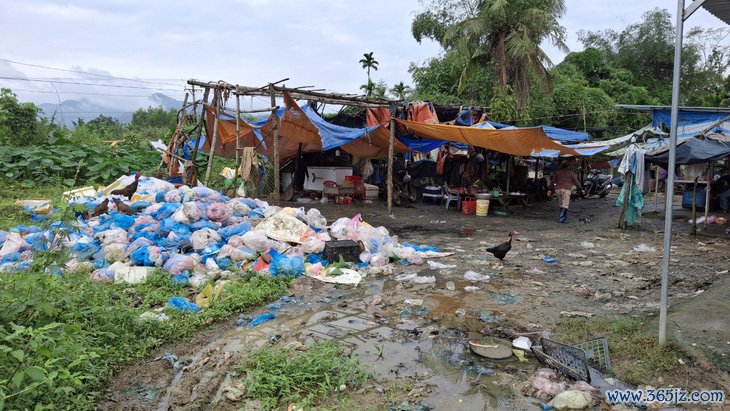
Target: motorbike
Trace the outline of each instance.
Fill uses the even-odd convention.
[[[415,202],[420,201],[423,196],[423,188],[429,185],[433,185],[433,179],[437,177],[436,170],[436,162],[429,160],[422,160],[409,164],[408,166],[404,166],[402,161],[396,161],[393,165],[393,203],[397,206],[401,205],[403,201]]]
[[[601,174],[599,170],[592,169],[583,185],[584,193],[584,197],[587,198],[597,194],[600,198],[606,197],[610,192],[613,186],[613,176],[606,174]]]

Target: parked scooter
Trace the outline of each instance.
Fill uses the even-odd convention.
[[[395,160],[393,166],[393,203],[398,207],[403,201],[414,202],[420,201],[423,196],[423,187],[433,184],[433,180],[436,176],[436,162],[429,160],[423,160],[412,163],[405,167],[402,160]],[[385,195],[385,183],[381,187],[381,192]]]
[[[599,170],[595,169],[591,169],[587,178],[587,179],[583,185],[584,191],[584,197],[587,198],[597,194],[600,198],[606,197],[610,192],[613,186],[613,176],[606,174],[601,174]]]

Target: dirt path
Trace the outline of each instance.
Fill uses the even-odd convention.
[[[435,206],[420,205],[395,209],[395,218],[388,217],[383,206],[318,206],[329,220],[362,212],[364,220],[373,225],[383,225],[403,241],[432,245],[456,254],[432,261],[457,267],[436,270],[427,266],[395,266],[392,276],[367,277],[359,287],[331,286],[304,277],[292,288],[293,302],[284,304],[276,320],[255,328],[237,328],[234,321],[209,328],[185,342],[159,350],[193,361],[186,369],[175,372],[168,362],[148,360],[129,366],[116,377],[100,407],[106,409],[240,409],[243,404],[236,400],[236,365],[255,348],[267,344],[308,345],[316,339],[336,338],[349,346],[377,378],[369,390],[380,393],[390,381],[408,379],[412,399],[423,399],[435,409],[536,409],[535,400],[522,395],[521,390],[538,363],[488,363],[465,351],[465,342],[480,335],[512,336],[514,332],[539,332],[552,330],[563,312],[576,311],[597,315],[632,315],[657,313],[661,265],[661,221],[644,218],[641,230],[615,230],[618,213],[613,198],[576,201],[572,206],[569,225],[557,225],[554,204],[540,204],[510,217],[470,217]],[[724,277],[728,259],[714,250],[727,250],[727,239],[677,234],[674,243],[672,284],[669,296],[673,302],[686,301]],[[505,241],[507,232],[514,229],[521,231],[502,267],[484,248]],[[436,277],[435,285],[420,285],[395,279],[409,273]],[[469,270],[492,277],[486,282],[470,282],[463,277]],[[728,336],[726,327],[719,329],[714,344]],[[493,376],[479,375],[480,366],[497,371]],[[677,221],[676,233],[688,232],[685,222]],[[655,252],[634,251],[641,244],[656,248]],[[542,257],[552,256],[558,260],[550,265]],[[730,344],[716,348],[720,356]],[[480,287],[475,291],[466,291],[464,287]],[[720,296],[730,293],[726,286]]]

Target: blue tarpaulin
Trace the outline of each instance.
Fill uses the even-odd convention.
[[[317,127],[322,140],[322,145],[324,151],[336,148],[356,140],[365,136],[379,127],[380,125],[362,128],[352,128],[334,124],[328,122],[321,117],[307,104],[300,107],[305,113],[310,121]]]
[[[588,133],[563,129],[551,126],[541,125],[546,135],[553,140],[561,142],[568,142],[587,141],[590,139]],[[500,123],[490,121],[489,124],[498,129],[511,129],[516,127]]]
[[[714,123],[723,119],[728,116],[727,112],[723,113],[692,111],[684,111],[680,110],[678,120],[678,131],[677,135],[678,139],[682,139],[695,137],[702,131]],[[669,128],[671,117],[670,109],[656,109],[652,111],[652,127],[656,130],[660,130],[663,124],[665,130]],[[730,134],[730,121],[725,121],[712,130],[723,134]]]

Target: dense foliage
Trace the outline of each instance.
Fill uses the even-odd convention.
[[[585,48],[581,51],[569,53],[561,63],[553,66],[538,46],[546,39],[561,47],[565,31],[556,21],[563,11],[562,1],[439,0],[424,0],[425,10],[414,18],[411,31],[416,40],[431,39],[442,45],[443,53],[420,65],[412,64],[410,70],[415,86],[412,97],[444,104],[468,103],[491,107],[492,117],[498,121],[526,125],[548,124],[571,129],[604,129],[609,137],[647,125],[649,117],[639,113],[616,109],[615,104],[643,104],[666,105],[670,104],[674,40],[674,27],[668,11],[659,9],[647,11],[639,22],[626,26],[622,31],[580,32],[579,37]],[[730,30],[694,28],[687,33],[683,53],[682,105],[730,105],[730,78],[727,73],[730,62],[730,47],[725,40]],[[507,45],[516,48],[504,56],[500,54]],[[513,39],[502,44],[494,39]]]
[[[51,120],[39,117],[40,109],[32,103],[20,103],[10,90],[4,88],[0,93],[0,174],[6,182],[15,183],[27,188],[39,185],[60,184],[70,187],[88,183],[106,183],[132,171],[150,171],[158,164],[161,156],[150,147],[148,140],[168,139],[176,124],[176,113],[158,108],[141,109],[135,112],[131,123],[127,125],[112,117],[101,115],[90,121],[77,120],[72,129],[56,124]]]

